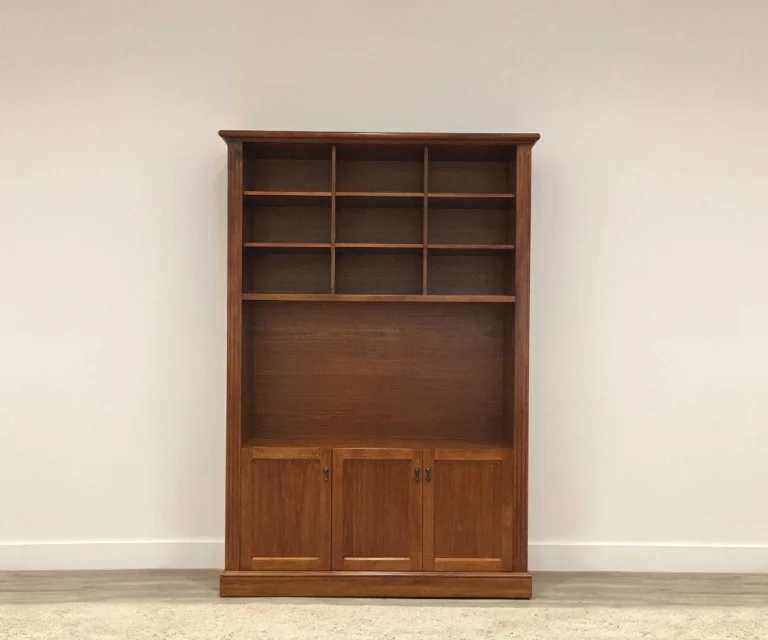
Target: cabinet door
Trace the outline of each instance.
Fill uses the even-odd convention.
[[[421,570],[422,520],[422,489],[421,450],[405,449],[334,449],[333,458],[333,569],[338,570],[410,571]]]
[[[306,448],[278,448],[258,447],[244,450],[242,461],[242,504],[241,563],[244,570],[330,570],[331,498],[330,466],[332,458],[330,449]]]
[[[502,449],[437,449],[424,451],[424,571],[508,571],[512,568],[513,530],[513,501],[510,451]]]

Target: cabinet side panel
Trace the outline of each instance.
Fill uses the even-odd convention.
[[[512,571],[527,572],[528,540],[528,426],[529,404],[529,303],[530,281],[531,189],[531,145],[518,145],[517,150],[516,166],[515,255],[515,288],[516,302],[514,306],[514,406],[512,420],[513,459],[512,464],[514,524],[513,564]]]
[[[226,513],[225,536],[225,569],[230,570],[239,570],[240,530],[240,485],[241,481],[240,464],[242,407],[241,391],[242,361],[242,262],[243,240],[243,168],[242,143],[233,142],[229,144],[228,163],[228,255],[227,318],[227,393],[226,414],[227,432],[226,455]]]

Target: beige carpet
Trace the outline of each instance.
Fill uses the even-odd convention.
[[[564,640],[642,639],[709,640],[765,640],[768,636],[768,608],[697,608],[693,607],[643,608],[527,608],[523,606],[484,606],[480,603],[443,605],[439,604],[290,604],[256,602],[216,604],[108,604],[18,605],[0,606],[0,639],[68,640],[167,639],[199,640],[282,639],[363,640],[483,640],[487,639]]]

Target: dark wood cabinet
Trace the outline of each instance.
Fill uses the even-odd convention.
[[[428,571],[508,571],[512,570],[513,508],[512,475],[509,451],[502,449],[427,449],[424,456],[425,473],[424,496],[424,569]]]
[[[421,571],[422,559],[422,521],[421,450],[408,449],[371,448],[367,449],[334,449],[333,461],[333,570]]]
[[[241,555],[243,568],[251,570],[329,570],[331,563],[331,491],[330,472],[332,458],[330,449],[304,448],[249,448],[242,452],[242,508],[243,522],[241,538]]]
[[[531,155],[539,134],[400,134],[222,131],[228,146],[227,455],[225,570],[221,578],[222,596],[531,597],[531,579],[527,566],[529,281],[531,214]]]

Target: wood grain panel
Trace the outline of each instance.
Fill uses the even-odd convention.
[[[424,451],[424,465],[430,479],[424,483],[425,524],[424,563],[425,570],[448,571],[506,571],[512,563],[511,538],[513,534],[510,451],[504,449],[462,450],[438,449]]]
[[[401,598],[405,597],[440,598],[531,598],[532,580],[529,574],[498,573],[494,574],[470,573],[396,572],[225,572],[221,578],[221,596],[237,597],[373,597]]]
[[[429,147],[425,145],[423,151],[423,186],[424,196],[422,206],[422,229],[421,240],[423,245],[422,258],[422,268],[421,272],[422,278],[422,294],[426,295],[428,292],[428,254],[429,232],[429,202],[428,198],[429,182]]]
[[[421,570],[422,507],[420,478],[413,470],[421,467],[421,451],[409,449],[378,449],[334,449],[333,456],[333,567],[338,570]]]
[[[225,568],[229,570],[240,569],[240,453],[242,433],[242,298],[243,208],[242,142],[231,142],[228,151],[228,214],[227,289],[227,380],[226,403],[226,472],[225,535]]]
[[[517,148],[516,169],[516,186],[515,235],[516,239],[515,266],[515,281],[516,303],[514,309],[514,349],[513,400],[514,404],[513,419],[513,487],[512,491],[514,510],[514,560],[511,569],[517,571],[527,571],[528,545],[528,463],[529,375],[529,326],[530,304],[530,248],[531,226],[531,145],[522,145]]]
[[[336,260],[337,256],[336,249],[336,245],[338,238],[337,230],[338,210],[337,185],[337,166],[338,152],[337,145],[332,145],[331,164],[331,211],[330,230],[331,244],[330,267],[330,281],[329,285],[331,294],[336,292]]]
[[[245,304],[244,419],[250,441],[305,438],[307,445],[330,438],[343,445],[345,438],[372,442],[393,437],[450,439],[468,442],[498,443],[502,441],[503,308],[509,305],[457,304],[363,303],[357,304],[256,302]]]
[[[243,450],[243,466],[242,503],[243,525],[241,544],[241,562],[244,569],[258,570],[330,570],[331,500],[331,481],[324,469],[330,469],[332,458],[330,449],[316,449],[257,448]]]

